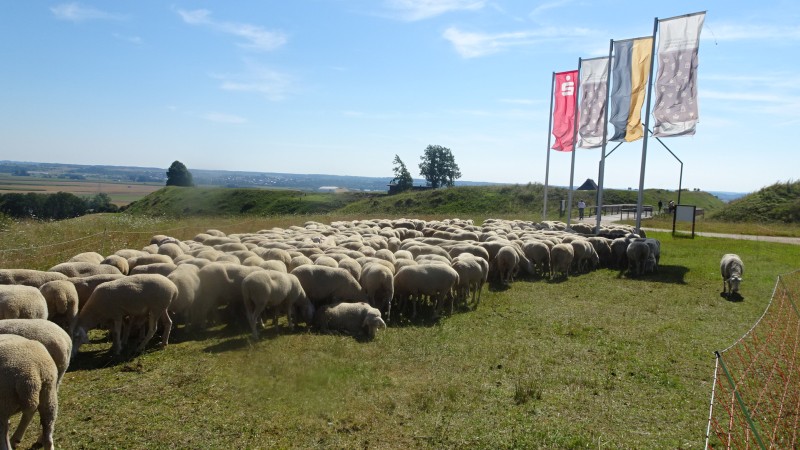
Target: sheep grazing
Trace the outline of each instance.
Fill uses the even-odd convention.
[[[391,301],[394,295],[394,283],[393,285],[394,274],[391,269],[379,263],[372,262],[363,266],[360,277],[360,283],[369,300],[370,305],[380,310],[383,313],[388,321],[391,313]]]
[[[336,304],[326,305],[317,310],[314,319],[314,324],[323,332],[336,331],[345,332],[357,336],[365,336],[369,339],[374,339],[378,329],[385,329],[386,325],[382,318],[379,310],[364,302],[352,303],[342,302]]]
[[[41,292],[35,287],[20,285],[0,285],[0,319],[48,319],[48,314],[47,303]]]
[[[401,311],[408,300],[412,300],[412,317],[416,317],[416,310],[417,304],[422,302],[424,296],[428,296],[433,304],[437,316],[445,299],[451,300],[451,313],[453,308],[453,291],[459,282],[459,275],[452,267],[442,264],[424,264],[403,267],[396,273],[393,281],[394,285],[395,296],[400,302]]]
[[[58,323],[66,330],[69,330],[79,310],[79,296],[74,284],[68,280],[56,280],[43,284],[40,290],[46,301],[48,312],[48,320]]]
[[[488,278],[489,264],[485,258],[473,256],[472,254],[464,253],[454,258],[452,264],[453,269],[458,273],[459,281],[455,289],[455,293],[456,301],[462,302],[468,307],[467,300],[471,293],[473,308],[477,309],[481,296],[482,289]]]
[[[551,257],[550,268],[550,279],[554,280],[557,274],[562,274],[565,278],[569,277],[570,268],[574,257],[574,247],[569,243],[562,243],[554,246],[551,250],[550,257]]]
[[[58,368],[42,343],[12,334],[0,334],[0,439],[0,448],[7,449],[17,447],[34,415],[38,410],[42,429],[42,433],[37,444],[46,449],[54,449],[53,434],[58,408]],[[10,417],[19,412],[23,414],[18,426],[10,440],[8,434]]]
[[[723,280],[723,294],[730,295],[738,293],[742,279],[744,267],[742,260],[737,254],[725,254],[722,258],[720,264],[721,275]]]
[[[269,308],[273,311],[273,327],[277,328],[278,316],[279,312],[286,313],[289,330],[293,329],[293,316],[295,310],[299,310],[303,321],[308,324],[312,323],[314,312],[314,307],[308,299],[297,277],[293,275],[276,271],[263,270],[251,273],[242,282],[242,295],[248,321],[255,339],[259,338],[258,326],[262,313]]]
[[[57,272],[42,271],[29,269],[0,269],[0,285],[24,285],[38,288],[47,282],[55,280],[63,280],[69,278],[65,275]]]
[[[21,336],[25,338],[37,341],[44,345],[57,367],[58,371],[58,382],[60,382],[69,365],[72,351],[72,342],[68,333],[54,323],[43,319],[6,319],[0,321],[0,335],[5,334],[11,334]]]
[[[141,352],[156,332],[156,322],[160,319],[163,328],[161,346],[167,345],[172,325],[168,312],[168,306],[178,297],[178,289],[168,278],[157,274],[142,274],[129,276],[99,285],[94,291],[78,315],[71,333],[73,340],[73,355],[77,353],[80,346],[88,341],[87,331],[108,321],[113,321],[113,342],[112,351],[116,354],[121,353],[122,347],[121,331],[123,322],[127,317],[136,318],[146,317],[148,321],[147,334],[136,350]]]
[[[651,246],[647,244],[644,238],[636,238],[631,240],[626,250],[626,254],[629,266],[629,271],[638,276],[646,273],[646,269],[651,255]]]
[[[97,264],[86,262],[65,262],[52,267],[47,271],[61,273],[69,277],[83,277],[101,274],[122,274],[116,266],[104,264]]]
[[[299,279],[304,291],[316,308],[326,304],[341,300],[357,301],[368,300],[357,280],[345,269],[316,265],[302,265],[290,272]]]
[[[103,283],[116,280],[124,277],[126,275],[118,274],[101,274],[85,277],[79,277],[67,278],[75,287],[78,294],[79,302],[79,309],[82,308],[97,286]]]

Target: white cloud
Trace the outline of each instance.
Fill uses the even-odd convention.
[[[536,30],[532,30],[491,34],[487,33],[461,31],[455,27],[450,27],[443,33],[443,37],[452,43],[458,53],[465,58],[472,58],[484,56],[504,51],[512,47],[527,46],[588,35],[592,33],[587,29],[570,29],[547,27]]]
[[[422,20],[437,16],[448,12],[455,11],[468,10],[473,11],[482,9],[486,4],[486,0],[387,0],[387,6],[395,12],[401,20],[414,21]]]
[[[51,7],[50,10],[57,19],[78,22],[90,20],[123,20],[126,16],[110,13],[86,6],[74,2],[72,3],[64,3]]]
[[[223,113],[211,112],[204,115],[203,118],[209,121],[220,123],[229,124],[237,124],[246,123],[247,119],[239,116]]]
[[[138,45],[142,44],[143,42],[142,38],[138,36],[130,36],[122,35],[118,33],[113,33],[113,37],[119,40],[133,44]]]
[[[545,12],[549,10],[560,8],[567,5],[573,1],[571,0],[557,0],[549,2],[543,3],[534,8],[529,15],[531,18],[535,18]]]
[[[707,24],[704,26],[705,32],[701,34],[701,39],[707,40],[718,41],[751,40],[788,40],[792,41],[796,40],[800,40],[800,26],[759,25],[745,24],[726,23],[724,24]]]
[[[249,24],[219,21],[216,21],[211,18],[211,12],[207,10],[201,9],[192,11],[182,10],[177,10],[177,12],[185,23],[192,25],[205,26],[219,32],[230,34],[243,39],[246,42],[239,44],[243,47],[255,50],[264,51],[269,51],[277,49],[286,44],[287,38],[284,33],[277,31],[270,31],[258,26]]]
[[[272,101],[279,101],[284,99],[291,89],[292,85],[290,77],[283,73],[264,67],[254,64],[248,64],[248,71],[242,74],[236,74],[214,75],[213,77],[221,80],[220,88],[223,90],[237,92],[249,92],[259,94]]]

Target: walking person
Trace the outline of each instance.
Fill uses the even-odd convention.
[[[579,200],[578,204],[577,204],[579,215],[579,220],[583,220],[584,218],[584,211],[586,207],[586,203],[582,200]]]
[[[659,200],[657,206],[658,204],[658,213],[661,214],[663,206],[663,204],[662,200]]]

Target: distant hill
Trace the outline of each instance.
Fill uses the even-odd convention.
[[[733,201],[712,214],[711,218],[725,221],[740,222],[800,222],[800,181],[777,183]]]
[[[727,203],[733,200],[735,200],[744,196],[748,193],[738,192],[714,191],[707,191],[711,194],[723,201]]]
[[[197,187],[193,188],[165,187],[129,205],[125,211],[135,214],[178,216],[254,214],[259,215],[284,214],[322,214],[333,213],[366,217],[412,215],[453,215],[490,216],[513,215],[520,218],[541,218],[544,188],[543,184],[533,183],[525,185],[461,186],[389,195],[384,192],[309,192],[285,189]],[[708,211],[713,211],[725,205],[721,200],[705,192],[682,192],[682,203],[695,205]],[[636,203],[638,192],[625,190],[605,190],[605,204]],[[548,217],[557,219],[560,200],[568,198],[568,189],[551,187],[548,191]],[[654,205],[661,199],[677,198],[676,193],[659,189],[645,191],[644,203]],[[572,196],[575,203],[581,198],[592,206],[595,202],[596,191],[575,191]]]

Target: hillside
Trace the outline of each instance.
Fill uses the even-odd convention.
[[[135,214],[176,216],[249,214],[254,215],[297,214],[324,214],[334,212],[346,215],[446,215],[461,214],[484,215],[505,215],[512,214],[522,217],[539,217],[543,208],[544,186],[540,184],[522,185],[480,186],[466,186],[443,189],[408,192],[390,196],[384,193],[313,193],[291,190],[224,188],[190,188],[168,187],[158,190],[129,205],[126,211]],[[694,204],[708,212],[725,206],[722,201],[708,193],[684,191],[681,198],[683,204]],[[605,190],[604,195],[604,204],[637,203],[637,192],[624,190]],[[560,200],[568,197],[568,189],[551,187],[548,191],[548,214],[552,219],[557,217]],[[644,203],[654,205],[661,199],[665,204],[671,199],[677,199],[677,193],[659,189],[645,190]],[[596,191],[573,191],[573,203],[583,198],[590,206],[595,204]]]
[[[789,181],[784,183],[777,183],[733,201],[714,213],[711,218],[722,221],[741,222],[800,222],[800,181]]]

